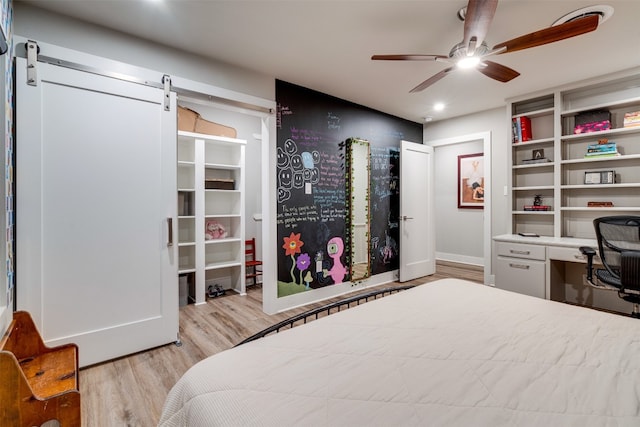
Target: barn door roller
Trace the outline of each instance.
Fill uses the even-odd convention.
[[[38,54],[40,49],[36,42],[30,40],[26,43],[27,57],[27,84],[33,86],[37,86],[37,64]]]

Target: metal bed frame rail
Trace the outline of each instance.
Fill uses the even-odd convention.
[[[331,314],[331,310],[337,308],[338,313],[343,307],[350,308],[351,303],[355,303],[359,305],[363,302],[368,302],[370,298],[377,299],[379,295],[383,297],[400,291],[410,289],[416,285],[407,285],[405,286],[392,287],[373,291],[343,299],[338,301],[321,306],[290,317],[267,328],[251,336],[234,346],[237,347],[241,345],[264,337],[273,333],[277,333],[282,329],[288,326],[287,330],[293,328],[295,323],[302,320],[304,325],[310,317],[318,318],[320,313],[326,312],[327,316]]]

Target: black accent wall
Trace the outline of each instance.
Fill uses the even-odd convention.
[[[372,275],[398,269],[399,231],[399,148],[401,139],[422,143],[422,125],[286,82],[276,79],[277,123],[277,184],[278,188],[277,219],[278,297],[330,285],[349,281],[347,258],[345,219],[345,141],[351,137],[365,139],[370,142],[370,249]]]

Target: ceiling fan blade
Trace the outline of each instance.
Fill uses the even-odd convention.
[[[490,61],[485,60],[481,64],[477,69],[483,74],[495,80],[502,82],[507,82],[519,76],[520,73],[510,68],[500,64]]]
[[[443,70],[421,83],[409,92],[412,93],[418,92],[423,90],[435,83],[444,77],[450,72],[455,69],[454,67],[450,67]]]
[[[431,61],[435,61],[439,59],[448,59],[448,57],[443,55],[432,55],[410,54],[392,54],[390,55],[374,55],[370,58],[373,60],[416,60]]]
[[[467,54],[472,56],[475,51],[476,47],[480,45],[484,40],[492,21],[498,4],[498,0],[469,0],[464,21],[464,36],[463,43],[467,48]]]
[[[506,47],[505,53],[526,49],[566,39],[593,31],[598,27],[599,18],[596,14],[578,19],[530,33],[496,45],[493,49],[497,49]]]

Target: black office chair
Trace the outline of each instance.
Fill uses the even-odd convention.
[[[597,218],[593,221],[597,238],[600,258],[603,268],[595,268],[595,281],[593,275],[593,259],[596,254],[595,250],[589,247],[580,247],[580,251],[587,256],[587,280],[591,286],[603,289],[616,290],[620,298],[633,304],[632,317],[640,318],[640,216],[610,216],[608,217]]]

